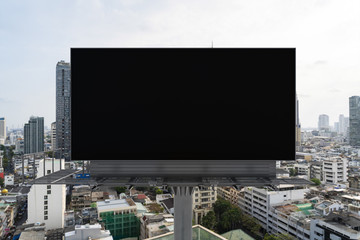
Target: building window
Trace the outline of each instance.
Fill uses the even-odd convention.
[[[51,190],[49,190],[48,189],[47,194],[51,194]]]
[[[198,193],[197,194],[196,192],[195,197],[198,197]]]
[[[44,211],[44,215],[48,215],[48,211]]]
[[[44,206],[44,210],[47,210],[48,208],[48,206]]]
[[[44,220],[48,220],[48,216],[44,216]]]
[[[44,205],[47,205],[48,203],[48,201],[44,201]]]
[[[51,189],[51,185],[47,185],[47,189]]]
[[[198,202],[198,199],[195,199],[195,202]]]
[[[48,198],[48,196],[46,195],[44,195],[44,199],[47,200]]]
[[[50,174],[51,172],[51,170],[47,170],[47,174]]]

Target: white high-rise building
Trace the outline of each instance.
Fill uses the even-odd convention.
[[[330,129],[329,122],[329,116],[325,114],[321,114],[320,116],[319,114],[318,125],[318,129],[321,130],[328,130]]]
[[[1,118],[0,119],[0,144],[5,144],[6,136],[7,138],[6,131],[6,121],[4,117],[3,117]]]
[[[332,157],[334,158],[330,158],[323,161],[323,169],[322,167],[323,173],[323,183],[336,184],[340,182],[347,182],[348,176],[348,161],[346,158]]]
[[[62,228],[64,227],[64,216],[66,204],[66,184],[42,185],[34,184],[31,188],[28,194],[28,218],[27,223],[35,223],[37,222],[44,223],[47,230],[51,229]],[[44,164],[43,159],[38,161],[37,178],[44,176]],[[52,173],[52,159],[45,159],[45,175]],[[60,170],[60,164],[59,159],[54,159],[54,172],[55,172]],[[61,169],[65,169],[65,164],[63,160],[61,163]]]
[[[273,233],[279,232],[282,233],[288,233],[297,239],[306,240],[310,240],[310,223],[301,222],[301,218],[284,214],[277,210],[275,206],[286,204],[290,206],[295,200],[300,202],[304,200],[304,195],[309,189],[296,189],[294,185],[279,185],[277,191],[270,189],[251,187],[245,187],[243,192],[239,195],[239,207],[247,214],[257,219],[262,227],[268,232]],[[297,225],[300,221],[302,225]]]

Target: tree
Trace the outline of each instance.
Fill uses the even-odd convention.
[[[4,188],[4,179],[0,177],[0,184],[1,188]]]
[[[260,229],[261,229],[261,226],[256,219],[246,214],[242,214],[241,217],[241,222],[242,226],[252,233],[254,234],[258,234]]]
[[[117,193],[117,194],[124,193],[125,193],[127,188],[126,187],[118,186],[119,187],[115,187],[115,189]]]
[[[214,230],[216,225],[216,218],[215,213],[214,211],[210,211],[202,218],[201,225],[211,230]]]
[[[157,188],[155,190],[156,195],[157,194],[163,194],[163,191],[161,189]]]
[[[231,209],[231,204],[230,202],[225,200],[221,198],[218,198],[214,204],[213,203],[213,208],[216,216],[217,222],[220,222],[223,212],[224,214],[227,210]]]
[[[235,206],[231,206],[231,208],[224,213],[222,215],[221,220],[219,223],[219,230],[222,232],[227,232],[227,231],[239,228],[240,225],[242,212],[241,212],[240,208],[239,208]]]
[[[273,235],[266,233],[265,237],[264,235],[264,240],[296,240],[296,238],[286,233],[287,234],[282,233],[278,233]]]
[[[312,178],[311,181],[315,183],[317,186],[321,184],[321,181],[320,180],[316,178]]]
[[[296,169],[292,168],[289,169],[290,175],[291,176],[296,176],[298,174]]]

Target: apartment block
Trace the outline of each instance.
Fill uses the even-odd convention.
[[[202,217],[206,215],[212,208],[213,205],[217,199],[217,188],[207,187],[201,186],[203,187],[196,187],[194,188],[193,199],[193,218],[195,222],[195,224],[199,224],[201,221]]]
[[[342,182],[347,182],[348,176],[348,161],[346,158],[332,157],[333,158],[325,159],[323,162],[323,169],[322,167],[323,173],[323,183],[336,184]]]
[[[234,205],[238,205],[240,191],[238,190],[234,187],[218,187],[217,190],[217,195],[222,198],[230,202],[230,203]]]

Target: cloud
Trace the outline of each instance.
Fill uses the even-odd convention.
[[[342,91],[339,89],[330,89],[329,92],[334,93],[338,93]]]

